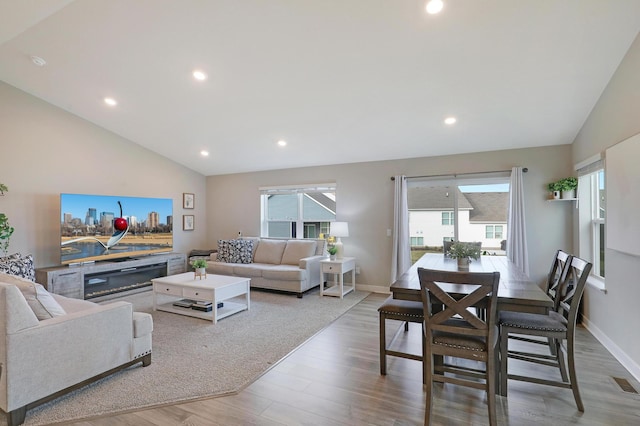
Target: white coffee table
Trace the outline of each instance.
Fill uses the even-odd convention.
[[[152,279],[153,287],[153,309],[168,312],[205,319],[212,320],[214,324],[221,319],[241,311],[250,309],[250,279],[246,278],[209,274],[204,278],[195,278],[193,271],[159,278]],[[172,296],[178,299],[187,299],[212,302],[212,311],[205,312],[192,309],[172,306],[176,300],[172,298],[171,302],[159,304],[157,298],[159,294]],[[245,294],[245,303],[232,302],[227,300]],[[218,302],[223,302],[223,307],[217,308]]]

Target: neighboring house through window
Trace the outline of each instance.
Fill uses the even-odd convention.
[[[336,199],[335,194],[335,183],[325,184],[293,186],[264,187],[260,188],[261,206],[261,236],[266,237],[295,238],[319,238],[321,234],[328,235],[331,222],[335,220]]]
[[[482,249],[504,255],[500,242],[506,238],[510,172],[493,174],[483,174],[456,176],[442,176],[431,178],[408,178],[409,229],[410,228],[411,247],[424,246],[427,250],[438,251],[443,249],[443,242],[453,240],[482,242]]]

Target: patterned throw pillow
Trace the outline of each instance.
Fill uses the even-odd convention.
[[[245,264],[252,263],[252,253],[254,241],[252,240],[235,239],[233,240],[218,240],[218,248],[217,259],[219,262],[234,263],[241,263]]]
[[[18,253],[9,256],[0,258],[0,272],[24,278],[35,282],[35,273],[34,260],[31,254],[24,256]]]

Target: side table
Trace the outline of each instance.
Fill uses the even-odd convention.
[[[355,258],[351,257],[343,257],[345,258],[334,260],[321,260],[320,277],[320,296],[326,295],[340,297],[341,299],[347,294],[355,290]],[[324,288],[325,274],[330,274],[334,274],[334,285],[326,289]],[[350,271],[352,272],[351,286],[344,287],[344,274]],[[338,275],[339,277],[338,283],[335,283],[335,276]]]

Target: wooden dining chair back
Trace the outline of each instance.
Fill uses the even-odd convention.
[[[565,282],[572,256],[566,252],[559,249],[555,253],[545,285],[545,291],[549,297],[554,301],[554,310],[557,310],[560,300],[559,296],[561,292],[559,290],[561,285]],[[547,339],[533,338],[515,334],[512,334],[508,337],[513,340],[517,340],[535,344],[548,346],[551,354],[555,354],[556,345],[555,340],[551,338]]]
[[[515,312],[501,312],[499,321],[500,327],[501,375],[500,392],[503,396],[507,395],[508,379],[572,389],[575,401],[579,411],[585,411],[579,392],[575,364],[575,329],[579,306],[589,274],[592,268],[592,264],[578,257],[571,257],[566,276],[558,288],[557,307],[546,315]],[[512,374],[508,374],[508,358],[559,368],[561,380],[552,380]],[[509,350],[509,337],[512,333],[544,337],[555,343],[555,349],[550,356],[536,352]],[[562,344],[566,340],[566,347]]]
[[[560,299],[556,296],[560,287],[565,281],[569,270],[569,266],[571,262],[572,255],[562,250],[557,250],[552,263],[547,279],[545,292],[554,300],[554,309],[557,309],[557,305]]]
[[[489,419],[491,425],[496,425],[495,390],[495,351],[498,335],[496,323],[497,294],[500,277],[499,272],[488,272],[480,273],[444,271],[418,268],[424,312],[424,357],[427,393],[425,408],[425,425],[430,424],[434,382],[449,383],[485,390],[487,395]],[[447,364],[443,357],[461,358],[484,363],[484,368],[478,368],[474,365],[467,366]],[[484,307],[485,316],[479,316],[475,308],[479,306]]]

